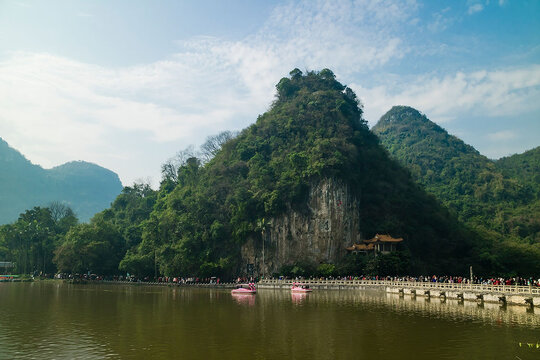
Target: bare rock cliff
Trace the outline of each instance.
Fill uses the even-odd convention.
[[[241,250],[244,270],[248,268],[248,264],[253,264],[254,275],[271,274],[278,271],[283,265],[289,265],[300,262],[317,265],[321,263],[334,263],[346,254],[345,248],[360,240],[359,211],[359,200],[354,197],[347,185],[337,179],[325,179],[311,185],[306,211],[299,212],[291,209],[280,217],[270,219],[259,237],[248,239]]]

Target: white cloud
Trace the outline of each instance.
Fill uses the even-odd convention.
[[[227,128],[244,127],[247,117],[252,119],[271,100],[271,88],[266,97],[259,97],[236,80],[236,73],[225,69],[221,72],[216,66],[208,63],[211,59],[208,55],[202,59],[191,59],[187,56],[153,64],[115,70],[76,62],[52,55],[19,53],[0,64],[0,133],[11,145],[20,150],[33,161],[48,167],[73,159],[83,159],[107,165],[117,171],[120,166],[114,164],[115,160],[135,157],[141,145],[148,146],[148,151],[156,151],[159,147],[172,142],[185,144],[201,142],[206,136]],[[128,183],[149,173],[134,173],[141,168],[134,158],[130,174],[120,174],[124,182]],[[140,138],[137,144],[120,142],[131,136],[136,136]],[[151,160],[157,162],[165,160],[171,153]],[[106,136],[113,133],[118,134],[118,139],[111,139]],[[199,61],[200,67],[194,66],[193,61]],[[118,143],[112,147],[111,140]],[[158,177],[154,170],[153,176]]]
[[[380,86],[370,87],[359,82],[358,77],[380,71],[386,65],[412,52],[403,33],[417,18],[417,2],[361,0],[347,2],[321,1],[293,3],[277,7],[258,32],[238,41],[230,41],[209,37],[199,37],[179,43],[180,50],[167,58],[153,63],[128,67],[110,68],[83,63],[50,54],[34,53],[15,53],[0,62],[0,136],[35,162],[48,167],[67,161],[80,159],[95,162],[118,172],[125,184],[149,175],[158,181],[160,164],[176,152],[190,144],[200,144],[207,136],[226,129],[236,130],[247,126],[268,108],[273,98],[275,84],[293,68],[308,69],[331,68],[342,82],[350,84],[365,104],[366,117],[372,124],[393,105],[402,104],[416,107],[436,122],[448,121],[465,113],[501,116],[539,110],[540,86],[540,66],[536,65],[520,68],[495,71],[460,72],[444,77],[425,75],[409,81],[397,76]]]
[[[475,4],[470,6],[469,7],[467,13],[470,15],[483,11],[484,7],[482,4]]]
[[[451,10],[449,6],[440,11],[432,14],[432,21],[427,24],[427,29],[432,32],[441,32],[445,30],[455,22],[455,18],[447,15],[447,13]]]
[[[304,2],[277,8],[264,28],[254,37],[248,40],[249,45],[257,47],[257,44],[265,44],[266,50],[278,55],[278,59],[282,62],[315,68],[331,66],[335,69],[341,69],[349,73],[371,69],[381,66],[393,59],[400,58],[409,50],[403,46],[401,28],[414,19],[417,4],[413,1],[403,2],[366,0],[345,2],[334,2],[330,1]]]
[[[225,129],[240,129],[254,121],[257,115],[267,109],[273,98],[275,83],[295,67],[311,69],[332,68],[338,76],[373,70],[406,54],[399,28],[414,19],[417,4],[413,1],[398,3],[391,1],[359,0],[346,2],[321,1],[293,3],[277,7],[258,32],[240,41],[229,41],[208,37],[200,37],[180,43],[181,50],[163,61],[124,68],[108,68],[79,62],[50,54],[17,52],[0,62],[0,135],[35,162],[48,167],[73,159],[93,161],[119,172],[124,184],[149,174],[157,178],[159,165],[176,151],[192,143],[201,143],[205,137]]]
[[[489,140],[496,141],[506,141],[515,139],[519,136],[518,135],[515,130],[504,130],[500,131],[487,134],[486,136]]]
[[[430,119],[439,123],[452,120],[462,115],[472,116],[476,115],[488,117],[516,116],[540,111],[540,103],[536,100],[540,98],[540,65],[531,65],[522,68],[491,71],[479,71],[468,73],[458,72],[453,75],[444,77],[430,76],[422,76],[408,82],[394,83],[388,86],[380,86],[372,88],[366,88],[356,84],[351,85],[365,104],[365,116],[373,126],[379,118],[394,105],[407,105],[412,106],[427,114]]]

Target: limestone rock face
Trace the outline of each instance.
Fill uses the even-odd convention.
[[[324,179],[311,185],[306,211],[299,212],[291,209],[279,217],[270,219],[260,237],[248,239],[241,250],[244,269],[248,269],[248,264],[254,264],[254,275],[271,274],[278,271],[283,265],[289,265],[299,262],[307,262],[316,265],[323,263],[334,263],[346,254],[345,248],[360,240],[359,200],[354,197],[347,185],[337,179]]]

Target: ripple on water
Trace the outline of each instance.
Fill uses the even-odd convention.
[[[502,308],[496,304],[461,303],[449,300],[402,297],[378,292],[350,291],[316,291],[301,297],[295,297],[288,291],[260,290],[256,296],[245,299],[234,298],[229,291],[185,288],[180,289],[110,286],[73,286],[38,284],[31,286],[14,286],[0,287],[0,358],[15,359],[53,358],[58,359],[155,358],[220,359],[235,358],[249,350],[252,358],[278,359],[375,358],[382,359],[405,358],[413,354],[415,359],[441,358],[446,359],[473,358],[478,359],[527,357],[525,350],[516,348],[519,342],[536,342],[540,337],[540,314],[523,307]]]

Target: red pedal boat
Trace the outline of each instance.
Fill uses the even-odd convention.
[[[293,283],[291,290],[294,293],[305,293],[312,292],[312,290],[308,285],[297,283]]]

